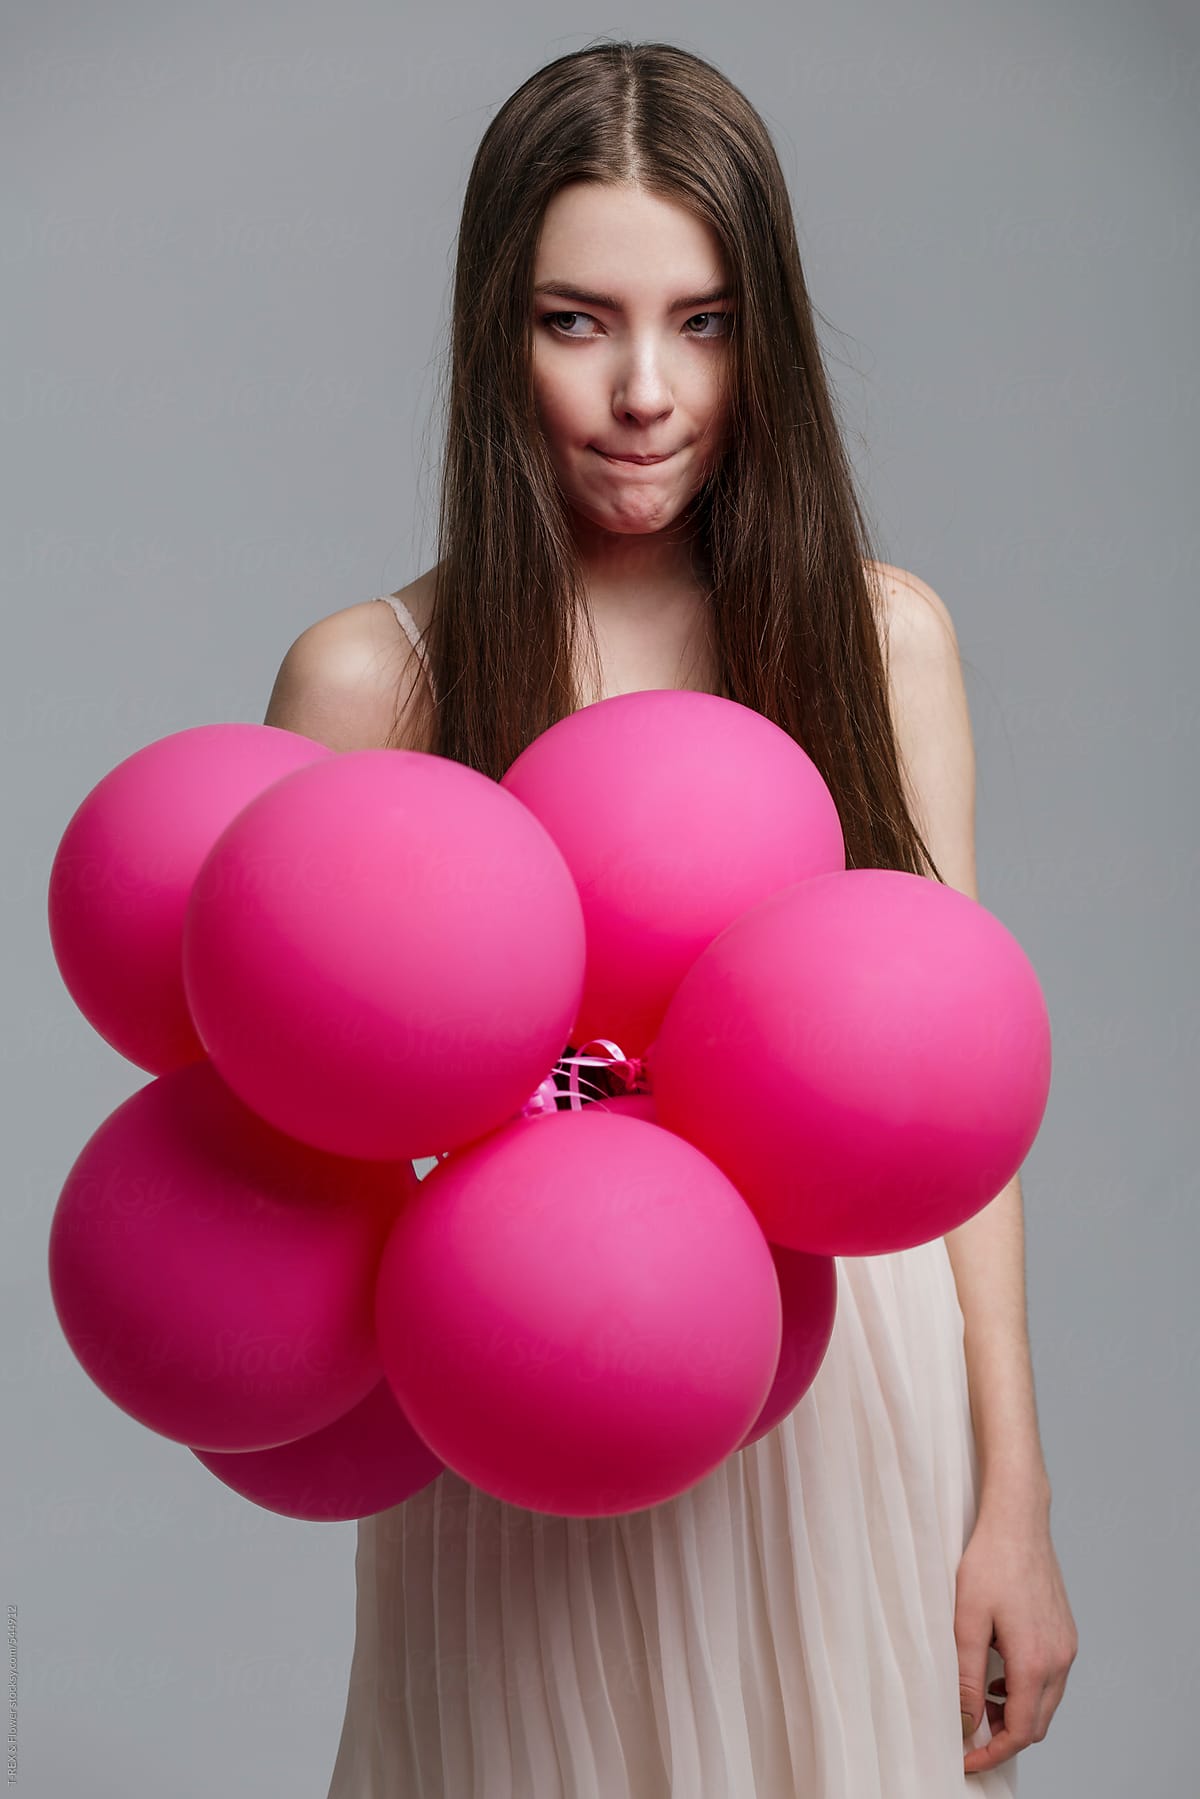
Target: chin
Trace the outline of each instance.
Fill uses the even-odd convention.
[[[618,535],[652,535],[667,529],[681,518],[693,501],[691,495],[653,516],[633,517],[593,512],[581,501],[568,496],[568,502],[574,515],[594,529]]]

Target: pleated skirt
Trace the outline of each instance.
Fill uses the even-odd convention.
[[[984,1774],[963,1775],[964,1749],[990,1739],[988,1719],[963,1743],[953,1622],[956,1570],[977,1513],[978,1469],[963,1350],[963,1318],[943,1237],[902,1252],[838,1260],[838,1309],[827,1353],[807,1394],[777,1427],[675,1499],[628,1515],[601,1519],[559,1518],[504,1504],[449,1471],[404,1503],[357,1524],[356,1630],[345,1716],[327,1799],[943,1799],[962,1794],[994,1799],[1017,1793],[1017,1757]],[[992,1648],[986,1679],[1004,1671]]]

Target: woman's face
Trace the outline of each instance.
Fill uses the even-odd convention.
[[[557,191],[546,210],[535,256],[533,306],[533,380],[537,413],[562,489],[575,512],[604,532],[650,534],[670,526],[701,487],[723,450],[727,418],[726,379],[734,308],[719,244],[710,227],[680,206],[630,186],[577,182]],[[643,467],[607,457],[665,454],[668,459]]]

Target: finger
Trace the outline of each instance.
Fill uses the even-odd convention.
[[[1004,1734],[1017,1740],[1018,1748],[1033,1742],[1046,1684],[1043,1678],[1035,1673],[1028,1673],[1009,1662],[1006,1666],[1006,1686]]]
[[[985,1745],[970,1750],[964,1756],[963,1768],[965,1774],[973,1774],[994,1768],[1018,1753],[1023,1745],[1013,1739],[1002,1726]]]
[[[994,1739],[1004,1730],[1005,1702],[1003,1697],[993,1697],[990,1686],[985,1702],[986,1713],[989,1729],[990,1739]],[[993,1688],[998,1683],[994,1682],[990,1684]],[[965,1755],[974,1752],[965,1750]]]
[[[959,1672],[960,1702],[963,1736],[969,1736],[976,1729],[984,1711],[984,1681],[986,1674],[989,1644],[987,1632],[991,1628],[980,1619],[973,1628],[969,1620],[960,1615],[955,1620]]]
[[[971,1750],[964,1756],[964,1773],[976,1773],[999,1765],[1039,1738],[1035,1734],[1044,1687],[1037,1682],[1037,1701],[1031,1699],[1028,1688],[1022,1693],[1008,1697],[1005,1703],[1003,1721],[986,1744]],[[1018,1690],[1022,1683],[1017,1681]]]
[[[1038,1714],[1034,1728],[1034,1741],[1041,1741],[1046,1734],[1051,1720],[1061,1701],[1066,1683],[1053,1682],[1046,1685],[1043,1690]]]

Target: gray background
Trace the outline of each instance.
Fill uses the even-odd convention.
[[[3,30],[4,626],[7,1180],[4,1187],[2,1595],[19,1606],[21,1790],[30,1795],[324,1796],[340,1727],[352,1641],[354,1526],[290,1523],[238,1499],[182,1449],[133,1422],[90,1384],[55,1325],[44,1268],[49,1223],[66,1172],[90,1133],[146,1076],[109,1049],[73,1007],[49,952],[44,889],[57,841],[80,799],[116,762],[159,735],[210,721],[260,720],[283,651],[314,618],[402,584],[429,564],[439,442],[433,412],[462,187],[479,137],[498,105],[537,65],[602,33],[671,40],[711,59],[745,90],[772,129],[793,195],[803,259],[883,556],[925,577],[951,608],[964,654],[978,752],[980,894],[1032,956],[1052,1011],[1056,1070],[1046,1120],[1024,1168],[1032,1342],[1057,1544],[1081,1637],[1080,1654],[1050,1735],[1020,1757],[1025,1795],[1120,1796],[1188,1791],[1197,1525],[1194,1086],[1196,846],[1191,779],[1196,744],[1198,59],[1196,13],[1163,4],[743,4],[727,7],[433,9],[431,18],[388,4],[59,4],[7,8]]]

